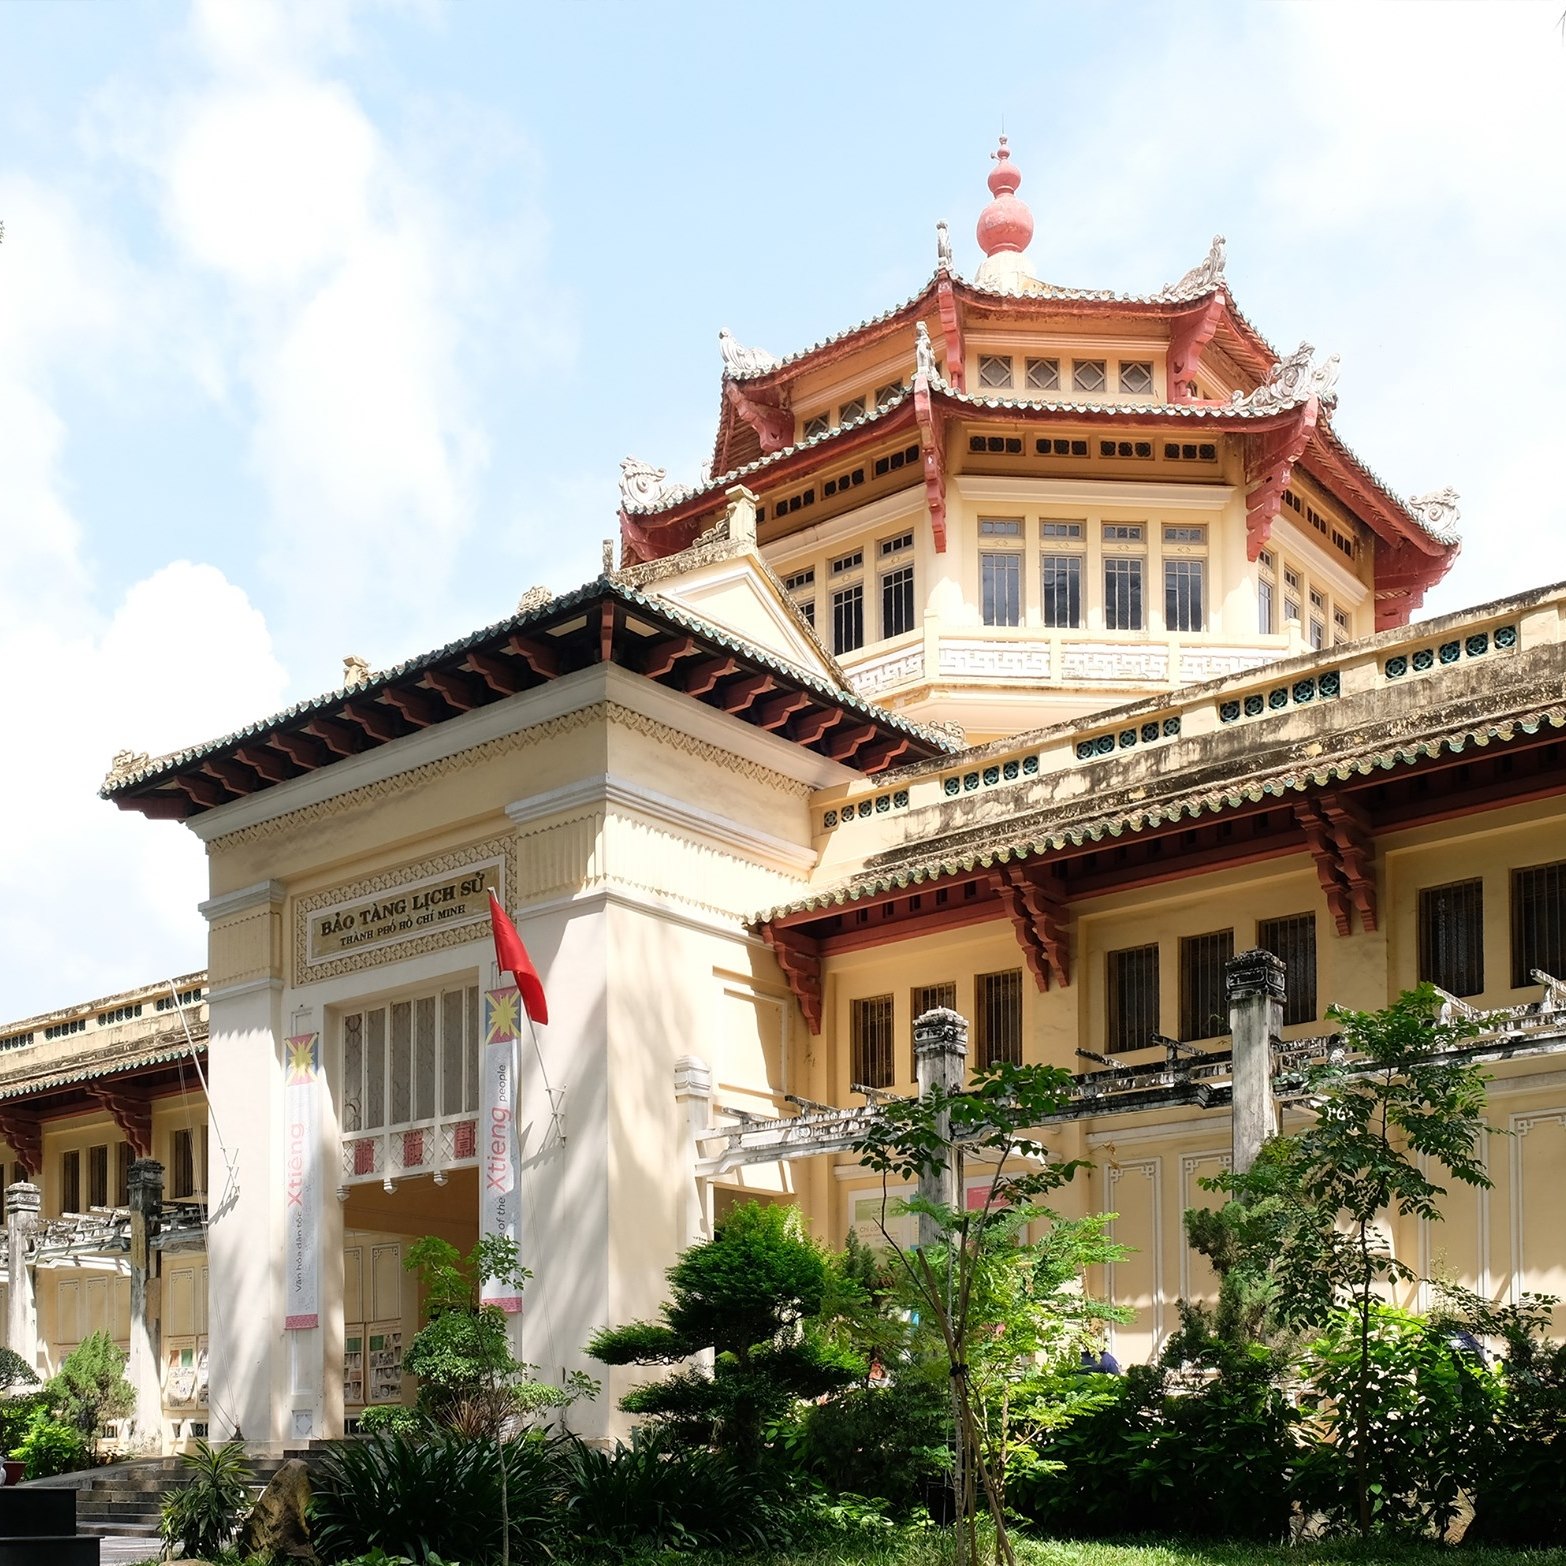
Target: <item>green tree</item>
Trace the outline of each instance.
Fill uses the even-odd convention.
[[[938,1084],[919,1098],[886,1101],[854,1149],[864,1163],[882,1175],[884,1193],[891,1178],[913,1182],[942,1175],[958,1156],[958,1146],[994,1171],[982,1205],[975,1210],[914,1198],[901,1208],[931,1218],[942,1242],[930,1250],[897,1246],[885,1224],[889,1193],[883,1203],[881,1231],[904,1273],[922,1321],[930,1323],[945,1364],[952,1408],[959,1522],[958,1563],[978,1558],[978,1509],[981,1494],[995,1530],[997,1554],[1010,1565],[1015,1561],[1006,1524],[1003,1474],[988,1408],[985,1376],[976,1372],[996,1324],[986,1304],[997,1286],[999,1247],[1019,1231],[1018,1209],[1028,1210],[1037,1198],[1067,1183],[1084,1163],[1056,1160],[1029,1130],[1066,1107],[1074,1079],[1061,1068],[1016,1065],[1003,1060],[975,1073],[966,1086],[948,1090]]]
[[[1250,1172],[1220,1176],[1209,1184],[1230,1194],[1243,1209],[1191,1224],[1192,1239],[1225,1265],[1257,1316],[1285,1328],[1326,1328],[1335,1306],[1349,1313],[1351,1331],[1339,1352],[1349,1358],[1339,1385],[1344,1445],[1350,1457],[1358,1527],[1368,1534],[1374,1521],[1373,1444],[1375,1358],[1372,1340],[1380,1286],[1408,1283],[1417,1275],[1394,1251],[1381,1224],[1389,1214],[1438,1222],[1444,1189],[1427,1170],[1476,1186],[1490,1186],[1482,1159],[1484,1075],[1453,1051],[1477,1030],[1467,1020],[1443,1020],[1441,996],[1423,985],[1377,1013],[1332,1008],[1328,1015],[1341,1031],[1341,1047],[1330,1061],[1308,1068],[1300,1087],[1315,1121],[1298,1135],[1275,1139]]]
[[[90,1442],[106,1421],[127,1416],[135,1407],[135,1392],[124,1375],[126,1355],[104,1331],[89,1334],[65,1359],[58,1373],[47,1384],[49,1406],[57,1419],[76,1428]]]
[[[620,1400],[622,1410],[647,1417],[684,1443],[716,1445],[747,1465],[760,1460],[767,1427],[802,1398],[816,1397],[863,1377],[867,1368],[862,1358],[832,1338],[818,1318],[832,1291],[834,1274],[826,1254],[806,1237],[796,1208],[751,1203],[735,1208],[717,1229],[714,1239],[688,1248],[667,1272],[670,1294],[657,1322],[641,1321],[599,1331],[586,1346],[588,1355],[606,1365],[674,1364],[710,1350],[713,1367],[692,1366],[630,1391]]]

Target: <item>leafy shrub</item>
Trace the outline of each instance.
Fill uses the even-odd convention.
[[[340,1560],[379,1549],[429,1566],[433,1558],[469,1562],[489,1561],[501,1553],[502,1459],[512,1559],[525,1560],[544,1554],[558,1514],[559,1466],[556,1445],[538,1433],[504,1443],[438,1431],[411,1436],[388,1432],[332,1450],[313,1476],[313,1542],[323,1561]]]
[[[385,1432],[408,1436],[414,1435],[428,1428],[428,1421],[415,1409],[402,1404],[383,1404],[364,1407],[359,1417],[359,1428],[365,1435]]]
[[[25,1436],[35,1413],[41,1409],[48,1412],[48,1392],[41,1390],[0,1398],[0,1449],[10,1455]]]
[[[89,1442],[106,1421],[128,1415],[135,1407],[135,1392],[124,1375],[126,1355],[104,1331],[91,1333],[69,1354],[47,1386],[51,1407],[57,1419],[75,1425]]]
[[[26,1479],[46,1478],[91,1467],[91,1456],[86,1438],[77,1426],[52,1419],[46,1406],[36,1406],[33,1411],[26,1428],[17,1444],[11,1451],[12,1458],[24,1462]]]
[[[607,1451],[574,1441],[565,1448],[566,1508],[573,1534],[615,1556],[627,1551],[670,1549],[756,1550],[788,1539],[792,1507],[785,1491],[720,1454],[679,1445],[669,1431],[638,1431],[630,1446],[619,1444]]]
[[[789,1458],[829,1490],[844,1496],[875,1497],[896,1514],[907,1515],[928,1504],[931,1487],[945,1487],[951,1464],[948,1435],[950,1403],[928,1380],[901,1376],[887,1387],[857,1387],[806,1409],[793,1431],[783,1437]]]
[[[194,1450],[181,1459],[190,1478],[166,1497],[161,1513],[161,1535],[167,1545],[179,1544],[187,1558],[212,1558],[229,1545],[252,1500],[243,1444],[235,1441],[213,1446],[199,1439]]]
[[[12,1388],[20,1386],[36,1387],[40,1380],[34,1368],[17,1352],[7,1347],[0,1347],[0,1392],[9,1392]]]

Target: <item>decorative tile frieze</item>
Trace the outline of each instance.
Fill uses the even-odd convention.
[[[1168,652],[1163,648],[1127,648],[1105,647],[1092,644],[1065,644],[1062,648],[1062,678],[1067,681],[1100,681],[1109,682],[1148,681],[1167,681],[1169,672]]]
[[[1180,652],[1179,677],[1182,684],[1193,684],[1243,673],[1269,662],[1274,655],[1259,649],[1237,649],[1222,651],[1210,651],[1192,648],[1182,648]]]
[[[1179,715],[1172,714],[1132,723],[1118,729],[1077,741],[1074,748],[1076,759],[1082,761],[1097,759],[1121,751],[1144,747],[1178,737],[1181,732],[1181,719]]]
[[[869,662],[848,672],[854,689],[860,696],[872,696],[886,689],[922,678],[925,671],[923,646],[900,650]]]
[[[1342,676],[1339,670],[1328,670],[1316,676],[1303,677],[1267,690],[1252,692],[1240,697],[1225,699],[1218,704],[1218,715],[1221,723],[1226,725],[1322,700],[1331,700],[1342,694]]]
[[[1027,644],[1007,641],[974,639],[970,640],[942,640],[939,652],[939,672],[941,676],[958,678],[1047,680],[1050,676],[1051,666],[1049,645]]]
[[[1399,680],[1411,674],[1420,674],[1491,654],[1501,654],[1514,651],[1520,642],[1517,625],[1508,624],[1497,627],[1492,631],[1480,631],[1412,651],[1392,654],[1383,661],[1382,672],[1387,680]]]

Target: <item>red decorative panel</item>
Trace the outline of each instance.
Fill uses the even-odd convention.
[[[402,1165],[405,1169],[416,1167],[424,1163],[424,1140],[425,1134],[421,1129],[403,1133]]]
[[[373,1173],[375,1165],[374,1154],[374,1143],[370,1140],[361,1140],[353,1144],[353,1160],[354,1174],[359,1175]]]
[[[476,1121],[466,1121],[457,1123],[454,1129],[454,1149],[453,1156],[458,1159],[476,1157]]]

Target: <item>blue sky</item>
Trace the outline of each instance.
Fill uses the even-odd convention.
[[[1436,612],[1566,576],[1556,405],[1566,347],[1566,57],[1556,0],[1488,4],[1027,4],[968,12],[929,3],[776,6],[201,0],[193,5],[35,3],[0,6],[0,644],[14,677],[8,766],[0,767],[0,1017],[16,1017],[204,961],[203,856],[188,832],[121,816],[93,796],[113,751],[173,749],[335,684],[346,653],[383,665],[504,615],[534,582],[564,589],[592,575],[615,520],[617,464],[629,452],[691,477],[709,450],[718,397],[717,328],[783,353],[908,297],[932,271],[936,218],[951,220],[960,269],[971,272],[989,154],[1003,119],[1035,218],[1034,270],[1058,282],[1144,292],[1175,278],[1227,234],[1230,284],[1244,312],[1285,352],[1304,338],[1343,359],[1337,429],[1401,493],[1454,485],[1463,496],[1464,557],[1426,608]]]

